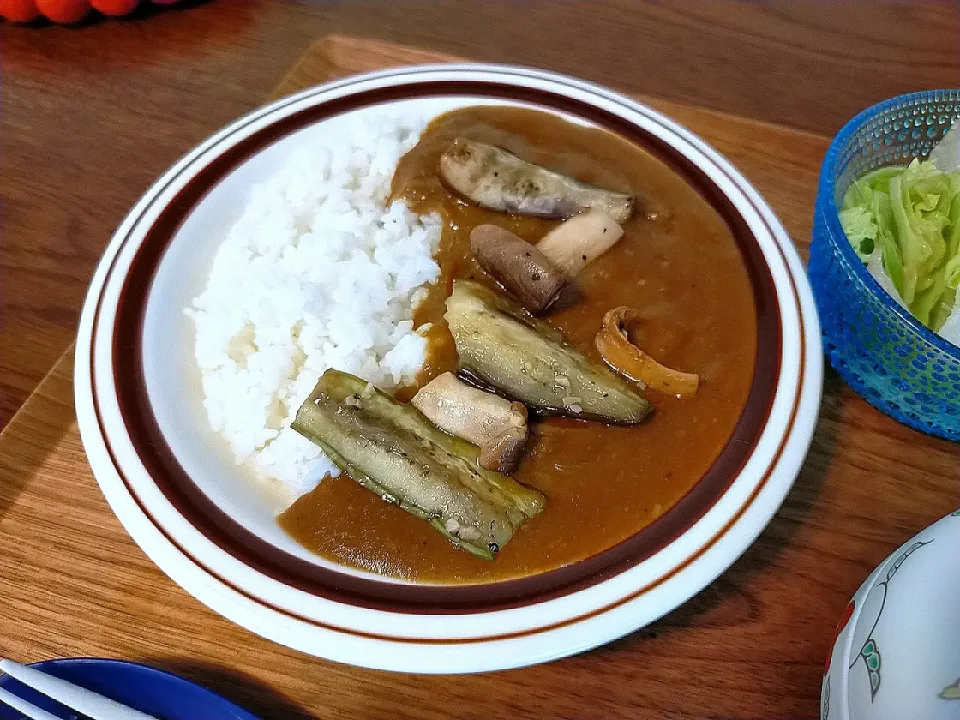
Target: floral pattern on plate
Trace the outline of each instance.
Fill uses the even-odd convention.
[[[820,699],[820,719],[830,720],[960,720],[960,643],[960,617],[957,613],[955,598],[960,597],[960,574],[955,557],[960,544],[960,510],[956,510],[906,542],[875,569],[859,589],[840,617],[831,656],[827,659]]]

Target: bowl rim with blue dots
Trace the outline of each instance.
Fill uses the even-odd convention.
[[[878,300],[884,312],[895,316],[914,337],[915,349],[933,353],[936,360],[960,364],[960,348],[924,325],[883,288],[854,250],[841,225],[837,190],[841,187],[845,193],[850,182],[862,176],[868,169],[847,178],[840,175],[838,167],[854,142],[862,157],[869,155],[866,139],[856,137],[870,122],[896,112],[923,108],[921,115],[930,106],[939,117],[930,120],[931,127],[922,132],[919,114],[912,123],[912,130],[905,126],[909,119],[884,123],[883,140],[874,129],[874,145],[879,142],[892,147],[895,142],[923,148],[913,154],[899,154],[904,165],[916,157],[925,158],[933,146],[960,117],[960,89],[941,89],[908,93],[885,100],[863,110],[847,122],[831,141],[820,169],[813,228],[813,244],[811,248],[810,275],[821,318],[831,311],[817,268],[822,254],[835,249],[856,279]],[[823,322],[825,344],[831,363],[848,384],[870,403],[895,419],[923,432],[953,440],[960,440],[960,416],[949,418],[945,423],[911,416],[899,408],[894,398],[871,396],[866,383],[847,367],[841,352],[831,351],[830,322]],[[942,384],[949,401],[951,380],[947,377]],[[875,167],[902,164],[895,161],[880,162]],[[960,392],[955,401],[960,406]],[[894,373],[901,368],[890,368]]]

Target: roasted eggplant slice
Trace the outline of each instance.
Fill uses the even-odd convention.
[[[459,138],[441,155],[440,173],[445,183],[456,192],[483,207],[503,212],[546,217],[570,217],[586,209],[601,209],[616,221],[622,223],[632,216],[635,204],[633,196],[581,183],[571,178],[523,160],[503,149],[480,142]]]
[[[638,424],[651,412],[652,406],[637,390],[599,362],[592,361],[568,343],[557,329],[537,319],[512,300],[472,281],[459,279],[454,281],[452,295],[447,299],[445,318],[453,335],[459,357],[459,371],[483,384],[544,414],[557,414],[601,420],[615,424]]]
[[[455,544],[485,559],[493,559],[522,523],[542,512],[546,499],[538,492],[520,484],[508,476],[482,468],[478,463],[479,450],[475,445],[441,431],[414,407],[398,402],[358,377],[335,370],[327,370],[300,409],[291,427],[324,449],[325,454],[352,479],[389,502],[427,521]]]

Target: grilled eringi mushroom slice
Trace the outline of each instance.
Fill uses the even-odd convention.
[[[495,278],[531,312],[539,313],[545,310],[556,300],[563,288],[577,276],[584,267],[612,247],[623,236],[623,229],[602,210],[591,210],[564,221],[535,245],[528,243],[513,233],[496,225],[483,224],[475,227],[471,233],[471,249],[481,266]]]
[[[623,236],[623,230],[615,220],[602,210],[590,210],[571,218],[560,224],[541,239],[535,247],[554,267],[559,269],[571,280],[579,274],[585,266],[610,249]]]
[[[542,252],[513,233],[496,225],[481,225],[474,228],[470,237],[472,251],[479,263],[528,309],[535,313],[543,311],[556,299],[568,279],[565,273],[551,262]]]

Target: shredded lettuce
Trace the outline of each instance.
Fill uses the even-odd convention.
[[[866,264],[878,249],[882,265],[903,303],[919,321],[935,330],[939,329],[953,309],[960,283],[960,171],[943,172],[931,161],[913,160],[908,167],[889,167],[876,170],[855,181],[845,193],[840,212],[841,225],[859,258]]]

